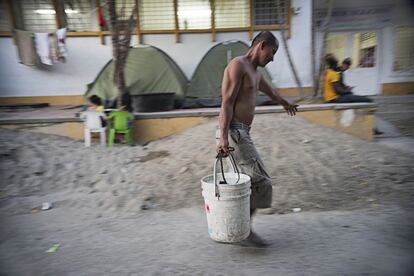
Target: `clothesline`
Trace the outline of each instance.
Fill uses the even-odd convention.
[[[31,66],[36,65],[40,62],[41,64],[52,65],[58,62],[66,63],[67,53],[68,53],[66,45],[66,28],[62,28],[52,32],[33,32],[15,29],[13,33],[15,38],[17,48],[20,61],[23,64]]]

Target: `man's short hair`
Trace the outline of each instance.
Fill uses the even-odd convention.
[[[344,64],[350,66],[351,66],[352,62],[351,58],[347,57],[349,58],[345,58],[342,62],[342,64]]]
[[[279,43],[276,37],[269,31],[263,31],[256,35],[252,42],[251,47],[253,47],[263,41],[265,44],[276,45],[278,48],[279,44]]]

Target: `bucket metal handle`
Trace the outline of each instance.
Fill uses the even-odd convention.
[[[216,178],[217,172],[217,165],[218,161],[220,161],[222,177],[223,177],[223,183],[220,184],[227,184],[227,182],[225,178],[222,159],[225,157],[224,152],[220,151],[217,155],[214,163],[213,174],[213,180],[215,187],[215,195],[219,200],[220,196],[219,189],[217,182],[217,176]],[[233,156],[232,157],[231,151],[235,151],[233,147],[229,147],[229,152],[228,157],[235,173],[237,173],[238,177],[236,184],[239,182],[240,178],[240,173]]]

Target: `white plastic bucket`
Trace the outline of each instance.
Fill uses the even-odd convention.
[[[202,187],[202,193],[205,203],[205,209],[207,220],[209,236],[216,241],[229,243],[242,241],[247,238],[250,233],[250,197],[251,191],[250,187],[251,183],[248,175],[236,173],[223,173],[228,184],[218,184],[223,180],[222,173],[217,173],[216,168],[217,158],[214,167],[214,174],[205,177],[201,179]]]

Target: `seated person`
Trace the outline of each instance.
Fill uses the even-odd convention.
[[[131,97],[128,92],[125,92],[121,97],[121,106],[118,107],[116,111],[111,111],[109,114],[108,119],[112,122],[113,126],[117,125],[118,124],[122,125],[123,124],[119,122],[123,122],[125,120],[126,125],[122,126],[122,128],[127,128],[125,129],[120,129],[122,130],[131,129],[133,126],[134,119],[134,115],[132,113],[133,109],[132,108],[132,101]],[[115,136],[115,140],[116,142],[120,142],[124,140],[126,138],[125,134],[116,133]],[[117,121],[118,123],[115,122]]]
[[[343,73],[350,68],[351,62],[349,58],[344,60],[341,67],[338,67],[338,61],[333,54],[328,54],[324,57],[328,68],[325,73],[325,77],[323,91],[323,95],[325,102],[330,103],[344,103],[367,102],[373,102],[371,99],[365,96],[356,95],[352,93],[352,87],[348,86],[343,83]],[[374,128],[374,134],[379,135],[383,133],[376,128]]]
[[[342,103],[365,102],[373,102],[371,99],[365,96],[356,95],[352,93],[352,87],[344,85],[343,80],[343,75],[341,78],[341,74],[348,69],[351,64],[347,62],[343,63],[341,67],[338,67],[338,61],[333,54],[327,54],[324,58],[328,68],[325,73],[325,77],[323,91],[323,95],[325,102],[334,103]]]
[[[101,120],[102,127],[105,127],[107,124],[106,118],[104,112],[104,107],[102,104],[101,98],[96,95],[93,95],[88,98],[89,102],[88,110],[92,111],[101,112],[102,114],[102,116],[100,116]]]
[[[122,106],[117,110],[120,111],[125,111],[131,113],[131,117],[132,119],[128,120],[128,128],[131,128],[133,123],[133,113],[132,115],[133,110],[132,105],[132,99],[129,93],[127,92],[123,94],[121,98],[122,98]]]
[[[341,84],[342,85],[351,92],[349,92],[347,93],[352,94],[353,94],[352,90],[354,87],[349,86],[345,84],[344,79],[344,72],[348,70],[352,64],[351,58],[345,58],[342,62],[341,66],[339,66],[339,74],[340,78],[339,80]]]

